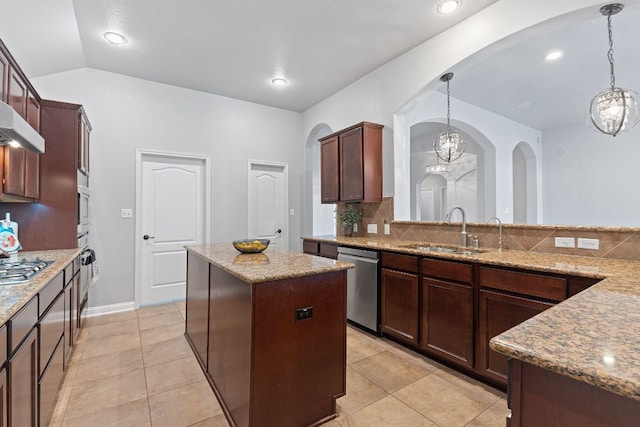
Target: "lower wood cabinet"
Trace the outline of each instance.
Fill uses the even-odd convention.
[[[473,289],[471,284],[463,284],[424,277],[422,283],[422,332],[421,347],[426,351],[472,369],[474,360],[473,337],[474,330],[473,325]]]
[[[8,390],[7,369],[3,367],[0,371],[0,427],[8,427]]]
[[[209,262],[197,256],[189,256],[187,259],[187,281],[189,285],[186,290],[186,335],[197,357],[202,365],[207,369],[208,363],[208,330],[209,308]]]
[[[321,256],[326,258],[337,259],[338,253],[338,244],[329,243],[310,240],[303,240],[303,252],[312,255],[316,255]]]
[[[521,296],[516,296],[489,290],[481,289],[479,301],[479,334],[478,371],[483,375],[501,384],[506,385],[508,369],[508,357],[496,352],[489,348],[490,339],[553,306],[555,304]]]
[[[383,268],[381,271],[381,331],[386,334],[392,335],[396,338],[414,345],[418,345],[419,333],[419,278],[417,274]]]
[[[63,379],[64,373],[64,341],[61,337],[39,381],[39,426],[43,427],[49,424],[53,412],[59,387]]]
[[[11,426],[30,427],[28,426],[36,427],[38,422],[38,337],[37,327],[32,329],[27,338],[8,361],[9,372],[10,398],[9,408]]]

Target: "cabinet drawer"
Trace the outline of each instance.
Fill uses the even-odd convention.
[[[319,243],[315,241],[303,240],[303,252],[308,254],[317,255],[319,252]]]
[[[42,374],[58,342],[63,335],[65,322],[64,321],[64,294],[59,294],[58,298],[54,302],[42,318],[40,322],[40,374]]]
[[[319,252],[320,256],[326,257],[329,258],[337,259],[338,253],[338,246],[333,244],[320,243],[319,246]]]
[[[403,255],[392,253],[382,252],[382,267],[396,270],[400,270],[412,272],[417,273],[419,269],[418,258],[413,256],[407,255]]]
[[[56,277],[51,280],[39,293],[39,316],[40,318],[50,305],[60,293],[64,287],[64,277],[62,273],[59,273]]]
[[[38,319],[38,297],[34,296],[22,309],[11,318],[10,323],[10,344],[9,351],[11,352],[16,349],[23,340],[29,333],[36,323]]]
[[[0,329],[0,368],[4,365],[7,359],[7,327],[8,326],[4,325]]]
[[[422,274],[425,276],[435,277],[445,279],[466,283],[472,283],[473,277],[473,266],[469,264],[441,260],[429,259],[421,259]]]
[[[498,289],[541,298],[558,301],[565,300],[567,293],[567,282],[565,278],[555,277],[500,269],[484,267],[480,267],[479,272],[479,282],[481,287]]]

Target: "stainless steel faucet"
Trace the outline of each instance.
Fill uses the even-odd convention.
[[[462,216],[462,227],[461,238],[460,242],[461,242],[460,246],[466,248],[467,246],[467,236],[468,234],[466,230],[466,216],[464,211],[460,206],[455,206],[449,211],[444,220],[445,224],[450,224],[452,214],[455,210],[459,210]]]
[[[493,216],[495,217],[492,217],[488,218],[487,222],[489,222],[492,220],[498,221],[497,222],[499,226],[499,232],[498,247],[498,251],[502,253],[503,248],[502,233],[502,224],[501,220],[497,217]]]

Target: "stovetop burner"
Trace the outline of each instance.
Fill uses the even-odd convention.
[[[21,261],[10,261],[8,260],[0,261],[0,285],[8,285],[24,283],[34,278],[38,274],[48,267],[53,262],[49,261],[37,260],[28,261],[25,258]]]

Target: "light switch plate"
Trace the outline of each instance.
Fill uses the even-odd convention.
[[[377,224],[368,224],[367,227],[367,233],[372,234],[377,234]]]
[[[562,248],[575,248],[575,238],[571,237],[572,238],[566,237],[555,237],[555,247]]]
[[[121,218],[124,219],[131,219],[133,215],[132,213],[132,209],[121,209]]]

